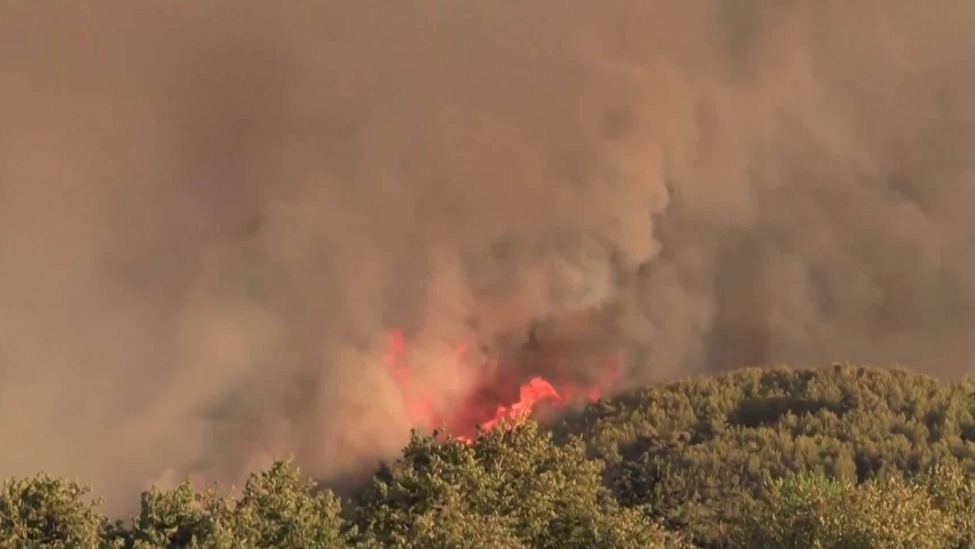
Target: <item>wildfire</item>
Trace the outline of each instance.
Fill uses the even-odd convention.
[[[414,425],[430,428],[446,424],[459,440],[469,443],[473,440],[473,431],[479,428],[483,432],[488,432],[502,424],[509,428],[519,424],[531,417],[539,403],[547,402],[558,409],[579,400],[586,399],[592,402],[598,401],[606,388],[618,383],[622,376],[619,354],[612,356],[603,362],[602,383],[583,383],[564,381],[557,383],[559,390],[553,383],[541,376],[536,376],[520,386],[518,400],[505,406],[494,399],[495,409],[493,416],[483,411],[483,396],[471,395],[470,401],[451,413],[438,412],[434,406],[434,400],[416,383],[408,360],[406,339],[402,331],[396,330],[389,335],[389,351],[384,356],[385,364],[398,390],[410,422]],[[467,351],[466,345],[457,350],[457,360],[463,360]],[[488,378],[484,383],[496,385],[502,381]]]
[[[550,398],[561,403],[560,395],[549,382],[540,377],[534,377],[520,388],[520,399],[509,407],[499,406],[493,418],[481,424],[481,428],[485,431],[489,431],[495,427],[503,420],[507,419],[513,425],[528,419],[537,403]]]

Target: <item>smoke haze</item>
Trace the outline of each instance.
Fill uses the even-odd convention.
[[[149,483],[174,481],[188,474],[231,483],[275,457],[294,453],[305,470],[326,477],[343,475],[402,446],[410,426],[382,358],[390,329],[405,330],[419,379],[445,409],[476,388],[485,374],[473,365],[515,352],[532,331],[542,344],[623,347],[629,385],[753,364],[820,365],[834,360],[906,365],[951,378],[974,371],[975,324],[975,5],[965,0],[733,0],[339,1],[237,2],[3,2],[0,6],[0,438],[0,477],[44,471],[87,480],[119,510]],[[471,342],[476,356],[458,362],[455,348]]]

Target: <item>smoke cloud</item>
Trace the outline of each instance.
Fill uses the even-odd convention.
[[[170,482],[189,474],[230,483],[274,457],[294,454],[306,471],[329,478],[344,476],[401,447],[411,427],[382,358],[390,329],[405,330],[418,382],[447,410],[485,380],[482,364],[518,355],[526,342],[586,353],[603,347],[626,349],[626,383],[639,384],[751,364],[821,365],[833,360],[905,365],[950,378],[969,373],[975,346],[975,157],[975,6],[964,0],[818,0],[553,1],[517,2],[335,0],[278,3],[239,1],[144,4],[132,2],[4,2],[0,7],[0,435],[0,477],[46,471],[89,480],[118,511],[151,482]],[[523,356],[518,372],[542,367]],[[474,350],[462,361],[455,350],[466,343]]]

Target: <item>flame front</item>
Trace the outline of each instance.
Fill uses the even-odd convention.
[[[503,404],[495,400],[496,409],[493,415],[483,414],[483,397],[473,394],[458,408],[447,412],[439,411],[434,405],[436,401],[418,385],[408,359],[406,338],[401,330],[394,330],[389,337],[389,349],[384,358],[387,369],[396,386],[405,411],[411,424],[416,427],[432,428],[444,425],[460,440],[470,443],[477,429],[487,433],[502,424],[509,428],[524,422],[531,417],[540,403],[545,402],[560,410],[571,403],[585,399],[594,403],[600,399],[605,389],[617,385],[622,377],[620,355],[612,355],[603,362],[603,383],[581,383],[565,381],[558,383],[559,389],[543,376],[535,376],[520,386],[518,399],[511,403]],[[467,344],[457,350],[456,359],[461,362],[467,354]],[[482,385],[501,383],[496,379],[484,379]]]

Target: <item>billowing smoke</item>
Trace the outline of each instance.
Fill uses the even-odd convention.
[[[193,475],[230,483],[276,456],[295,455],[306,470],[327,477],[345,474],[401,446],[411,423],[382,358],[391,329],[404,330],[417,383],[446,410],[480,387],[486,364],[515,363],[515,370],[553,369],[531,349],[557,348],[584,369],[606,350],[625,350],[626,383],[645,383],[748,364],[816,365],[835,360],[908,365],[947,377],[965,374],[975,346],[975,64],[975,7],[967,0],[753,0],[346,1],[118,2],[4,2],[0,8],[0,385],[0,476],[49,472],[88,480],[120,510],[148,483]]]

